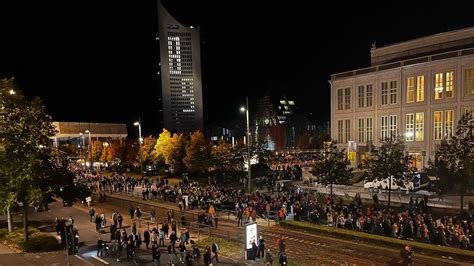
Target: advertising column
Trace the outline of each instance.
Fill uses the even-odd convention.
[[[246,253],[245,251],[246,259],[249,260],[257,254],[252,254],[252,243],[258,244],[257,231],[257,223],[249,223],[245,225],[245,245]]]

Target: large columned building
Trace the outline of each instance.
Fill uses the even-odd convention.
[[[424,37],[379,48],[373,47],[371,51],[371,67],[335,74],[331,78],[331,137],[338,142],[340,146],[350,150],[350,158],[359,164],[372,144],[378,145],[379,140],[397,133],[405,137],[406,151],[415,158],[412,166],[420,169],[427,165],[428,160],[434,156],[437,146],[443,138],[450,138],[456,130],[457,122],[464,112],[472,112],[474,108],[474,27]]]
[[[164,7],[160,1],[158,1],[158,22],[161,65],[162,98],[163,118],[163,123],[164,127],[172,132],[190,132],[198,129],[203,130],[203,112],[202,95],[201,72],[200,43],[199,28],[185,26],[176,21]]]

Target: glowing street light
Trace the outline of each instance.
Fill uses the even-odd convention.
[[[246,97],[246,107],[242,106],[241,108],[240,106],[240,111],[246,113],[247,133],[247,153],[248,159],[247,157],[248,169],[248,190],[250,194],[251,192],[251,165],[250,143],[250,138],[249,119],[249,110],[248,97]]]
[[[139,140],[140,150],[141,152],[143,140],[141,130],[141,123],[139,121],[135,121],[137,122],[134,122],[134,126],[138,126],[139,132]],[[142,156],[140,156],[141,175],[143,178],[143,165]]]
[[[92,166],[92,161],[91,150],[90,152],[91,148],[91,132],[88,130],[87,130],[84,132],[88,134],[88,154],[90,158],[90,163],[89,168],[93,167]]]
[[[12,89],[10,89],[9,92],[10,95],[15,95],[16,93],[16,91]]]

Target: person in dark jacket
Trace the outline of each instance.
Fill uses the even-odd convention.
[[[212,259],[215,257],[217,263],[219,262],[218,257],[218,253],[220,252],[220,248],[217,242],[218,241],[214,241],[213,245],[212,246],[212,253],[214,253],[214,255],[211,259],[211,261],[212,263]]]
[[[252,253],[251,259],[254,260],[256,259],[258,252],[258,248],[254,240],[252,243],[252,249],[251,253]]]
[[[207,245],[205,249],[205,252],[203,257],[204,261],[204,265],[207,266],[211,263],[211,250],[209,245]]]
[[[149,232],[148,229],[145,229],[144,233],[143,234],[144,242],[145,244],[147,250],[148,248],[148,246],[150,242],[150,239],[151,237]]]
[[[401,250],[400,255],[402,259],[402,265],[405,266],[411,266],[412,264],[412,260],[413,252],[411,246],[407,245],[404,247],[405,248]]]
[[[261,255],[261,258],[264,258],[265,248],[265,240],[264,240],[262,235],[260,235],[260,237],[258,241],[258,251],[257,256],[259,259]]]
[[[282,266],[286,266],[288,263],[287,259],[286,254],[287,253],[283,252],[280,254],[279,261],[280,265]]]

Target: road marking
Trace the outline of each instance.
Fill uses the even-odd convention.
[[[80,256],[79,255],[75,255],[75,257],[84,262],[90,265],[94,265],[95,264],[91,263]]]
[[[105,264],[106,265],[110,264],[106,261],[96,256],[93,256],[91,257]]]

